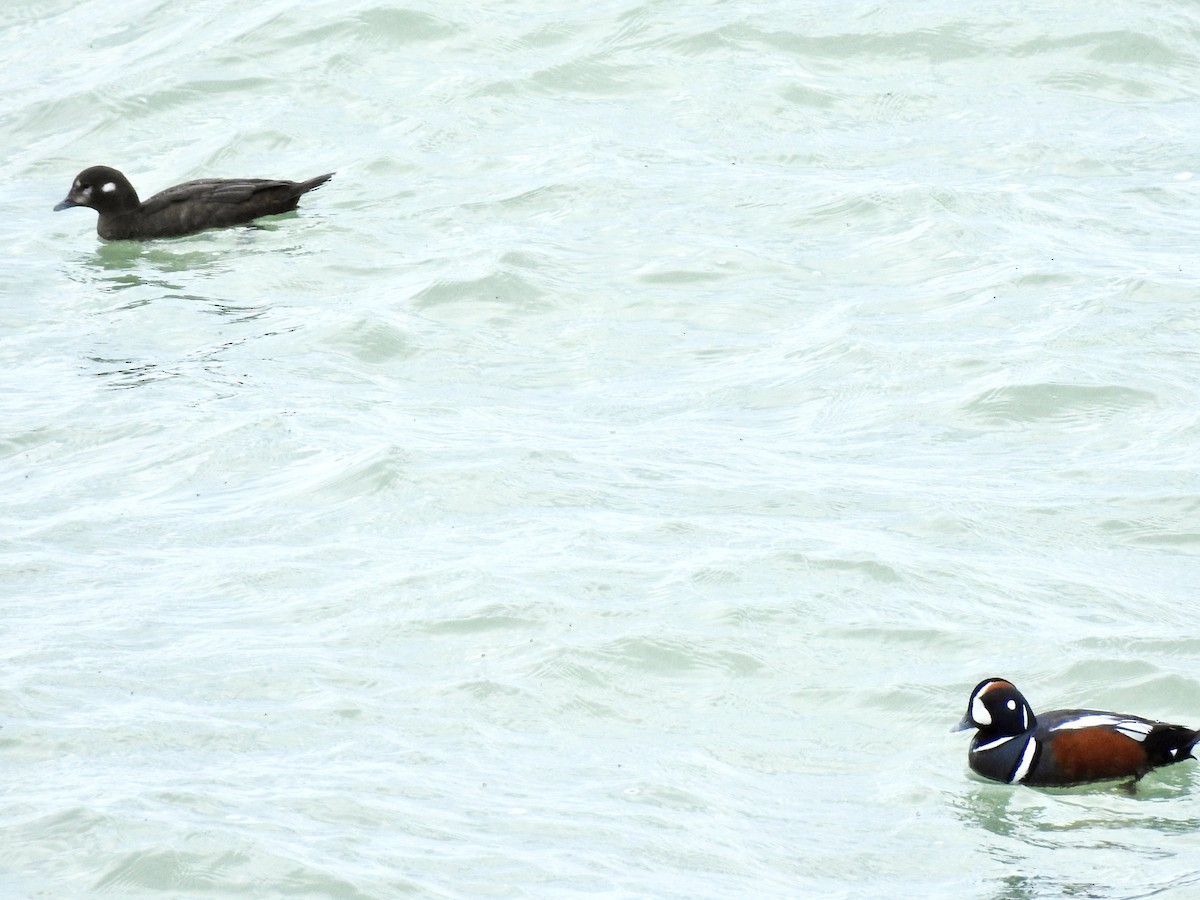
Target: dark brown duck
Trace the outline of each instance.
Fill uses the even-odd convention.
[[[327,182],[334,172],[300,182],[264,179],[204,179],[191,181],[168,188],[142,202],[128,179],[118,170],[103,165],[84,169],[76,178],[67,197],[55,207],[55,211],[78,206],[94,208],[99,214],[97,232],[104,240],[143,240],[183,236],[209,229],[245,224],[263,216],[278,214],[296,209],[301,196]]]

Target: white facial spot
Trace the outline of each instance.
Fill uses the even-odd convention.
[[[990,714],[983,702],[982,693],[976,695],[972,698],[971,707],[971,718],[977,725],[984,726],[991,724],[992,719]]]
[[[113,192],[118,188],[114,182],[109,182],[104,184],[101,188],[102,192],[107,193]]]
[[[1013,712],[1016,708],[1016,701],[1013,699],[1009,699],[1006,705],[1009,710]]]

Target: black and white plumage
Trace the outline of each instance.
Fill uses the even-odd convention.
[[[955,730],[977,729],[969,751],[969,766],[978,774],[991,780],[1035,786],[1068,786],[1115,779],[1137,780],[1152,769],[1190,759],[1200,736],[1196,730],[1139,716],[1087,709],[1054,710],[1037,717],[1021,693],[1006,679],[988,678],[979,683],[971,693],[966,716]]]

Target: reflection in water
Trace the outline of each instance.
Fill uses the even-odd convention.
[[[1174,860],[1187,850],[1171,838],[1200,831],[1200,816],[1184,800],[1194,791],[1187,772],[1173,772],[1142,781],[1132,793],[1117,783],[1062,789],[1015,788],[999,785],[980,786],[959,797],[957,813],[966,824],[990,835],[980,843],[993,864],[985,868],[1005,872],[992,882],[996,900],[1016,898],[1083,897],[1105,898],[1131,896],[1124,878],[1119,886],[1106,882],[1103,874],[1121,858],[1123,870],[1133,872],[1155,863]],[[1200,883],[1200,874],[1194,868],[1169,875],[1134,896],[1149,896]],[[1074,851],[1071,858],[1099,854],[1090,869],[1065,872],[1059,877],[1043,874],[1054,869],[1052,859],[1062,859],[1061,849]]]
[[[171,371],[161,365],[150,363],[139,363],[131,359],[108,359],[91,356],[90,361],[103,367],[92,374],[107,381],[112,388],[129,388],[180,375],[179,371]]]
[[[246,258],[246,248],[254,248],[254,232],[274,230],[274,226],[253,225],[233,230],[239,248],[228,246],[228,233],[224,232],[189,237],[180,241],[133,242],[129,241],[102,243],[94,253],[81,256],[79,262],[89,270],[88,282],[107,293],[134,291],[139,295],[129,299],[119,309],[133,309],[166,299],[180,299],[204,304],[210,312],[239,321],[253,321],[268,311],[268,305],[247,303],[244,298],[222,298],[195,292],[196,279],[209,279],[228,273]],[[270,246],[260,252],[293,254],[299,248]],[[212,250],[194,249],[195,242],[207,240],[215,246]],[[166,277],[176,273],[186,273],[185,280]],[[186,281],[190,290],[186,289],[180,280]]]
[[[129,270],[150,267],[165,272],[185,271],[201,275],[208,274],[206,270],[225,267],[221,265],[225,254],[192,249],[184,250],[172,249],[170,242],[152,242],[146,243],[127,241],[102,243],[91,258],[93,267],[108,271]]]
[[[108,242],[77,256],[64,274],[73,281],[86,285],[98,300],[108,299],[89,314],[102,320],[94,330],[105,345],[87,356],[89,374],[120,390],[185,376],[209,384],[215,381],[228,387],[240,383],[240,379],[226,373],[230,350],[252,341],[296,330],[299,325],[280,326],[268,302],[249,302],[245,296],[221,296],[205,288],[247,287],[247,281],[237,278],[239,268],[246,265],[248,252],[254,253],[255,232],[269,229],[254,228],[200,235],[177,241]],[[180,356],[177,348],[179,317],[197,313],[221,317],[222,327],[239,326],[235,334],[217,332],[208,336],[218,343],[191,347]],[[146,311],[168,301],[187,305],[162,309],[157,316],[167,316],[173,327],[171,332],[155,327],[156,319]],[[260,250],[277,256],[282,248],[273,245]],[[174,340],[173,349],[165,350],[159,345],[166,340]],[[239,327],[261,321],[257,329]],[[293,248],[282,249],[287,256]]]
[[[1155,879],[1148,876],[1141,887],[1131,891],[1127,884],[1113,885],[1068,878],[1059,879],[1043,875],[1032,876],[1021,874],[1006,875],[995,880],[993,897],[997,900],[1048,900],[1052,898],[1110,898],[1114,900],[1134,900],[1134,898],[1194,896],[1190,893],[1181,893],[1186,889],[1200,885],[1200,873],[1190,872],[1168,879]]]

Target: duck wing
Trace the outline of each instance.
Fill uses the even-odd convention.
[[[148,236],[160,237],[184,235],[207,229],[248,223],[259,217],[287,212],[297,207],[300,196],[328,181],[333,172],[302,182],[266,179],[199,179],[170,187],[152,196],[141,205],[138,216],[140,228]]]

